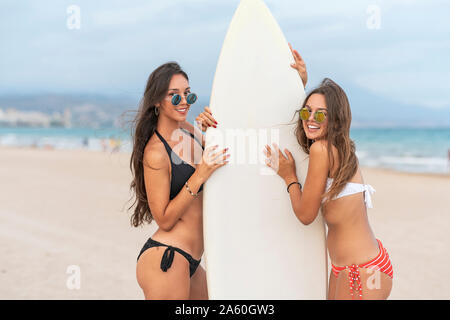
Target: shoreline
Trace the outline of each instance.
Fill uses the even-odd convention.
[[[448,173],[423,172],[409,172],[397,170],[390,168],[381,167],[377,167],[361,166],[361,171],[372,170],[382,172],[388,174],[396,174],[404,176],[430,177],[445,179],[450,179],[450,172]]]

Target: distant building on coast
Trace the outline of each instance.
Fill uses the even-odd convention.
[[[13,108],[5,110],[0,109],[0,126],[7,127],[42,127],[46,128],[51,127],[62,127],[67,128],[71,127],[71,113],[69,109],[65,109],[65,110],[62,114],[59,112],[55,112],[51,115],[46,114],[41,112],[31,111],[19,111]]]

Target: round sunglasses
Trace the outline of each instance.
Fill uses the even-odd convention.
[[[326,113],[320,110],[319,110],[314,113],[314,120],[318,123],[322,123],[326,118]],[[305,107],[304,107],[300,109],[300,118],[305,121],[309,119],[311,115],[311,111],[310,111]]]
[[[186,100],[187,104],[192,105],[190,104],[194,104],[197,100],[197,96],[195,93],[191,93],[187,95]],[[179,105],[181,103],[182,99],[181,95],[177,94],[174,94],[171,100],[171,103],[175,106]]]

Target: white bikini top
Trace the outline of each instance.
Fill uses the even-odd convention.
[[[370,185],[368,184],[362,184],[358,183],[348,182],[340,193],[335,197],[332,199],[337,199],[346,196],[361,192],[364,192],[364,197],[367,209],[368,208],[373,208],[371,196],[376,190]],[[326,191],[328,191],[331,186],[333,179],[331,178],[327,178],[327,182]]]

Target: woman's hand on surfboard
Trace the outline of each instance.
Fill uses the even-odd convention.
[[[299,54],[297,50],[293,49],[290,43],[289,42],[289,46],[293,56],[295,63],[291,64],[291,67],[295,69],[299,74],[302,80],[304,88],[306,85],[308,78],[306,67],[306,65],[300,54]]]
[[[196,173],[202,178],[203,182],[207,180],[215,170],[227,164],[229,162],[228,158],[231,156],[227,152],[229,148],[222,149],[222,150],[217,152],[218,145],[214,145],[216,146],[211,146],[205,149],[203,153],[202,160],[200,164],[196,167]]]
[[[217,121],[212,117],[212,113],[209,107],[207,106],[206,106],[203,111],[196,119],[197,124],[201,129],[204,133],[206,131],[208,127],[212,126],[216,128],[217,126]]]
[[[277,144],[273,143],[274,149],[273,151],[270,146],[267,144],[264,153],[267,157],[265,162],[267,166],[275,170],[280,177],[285,181],[294,179],[295,180],[297,179],[296,172],[295,161],[292,155],[288,149],[284,149],[285,153],[286,153],[287,157],[282,153]]]

